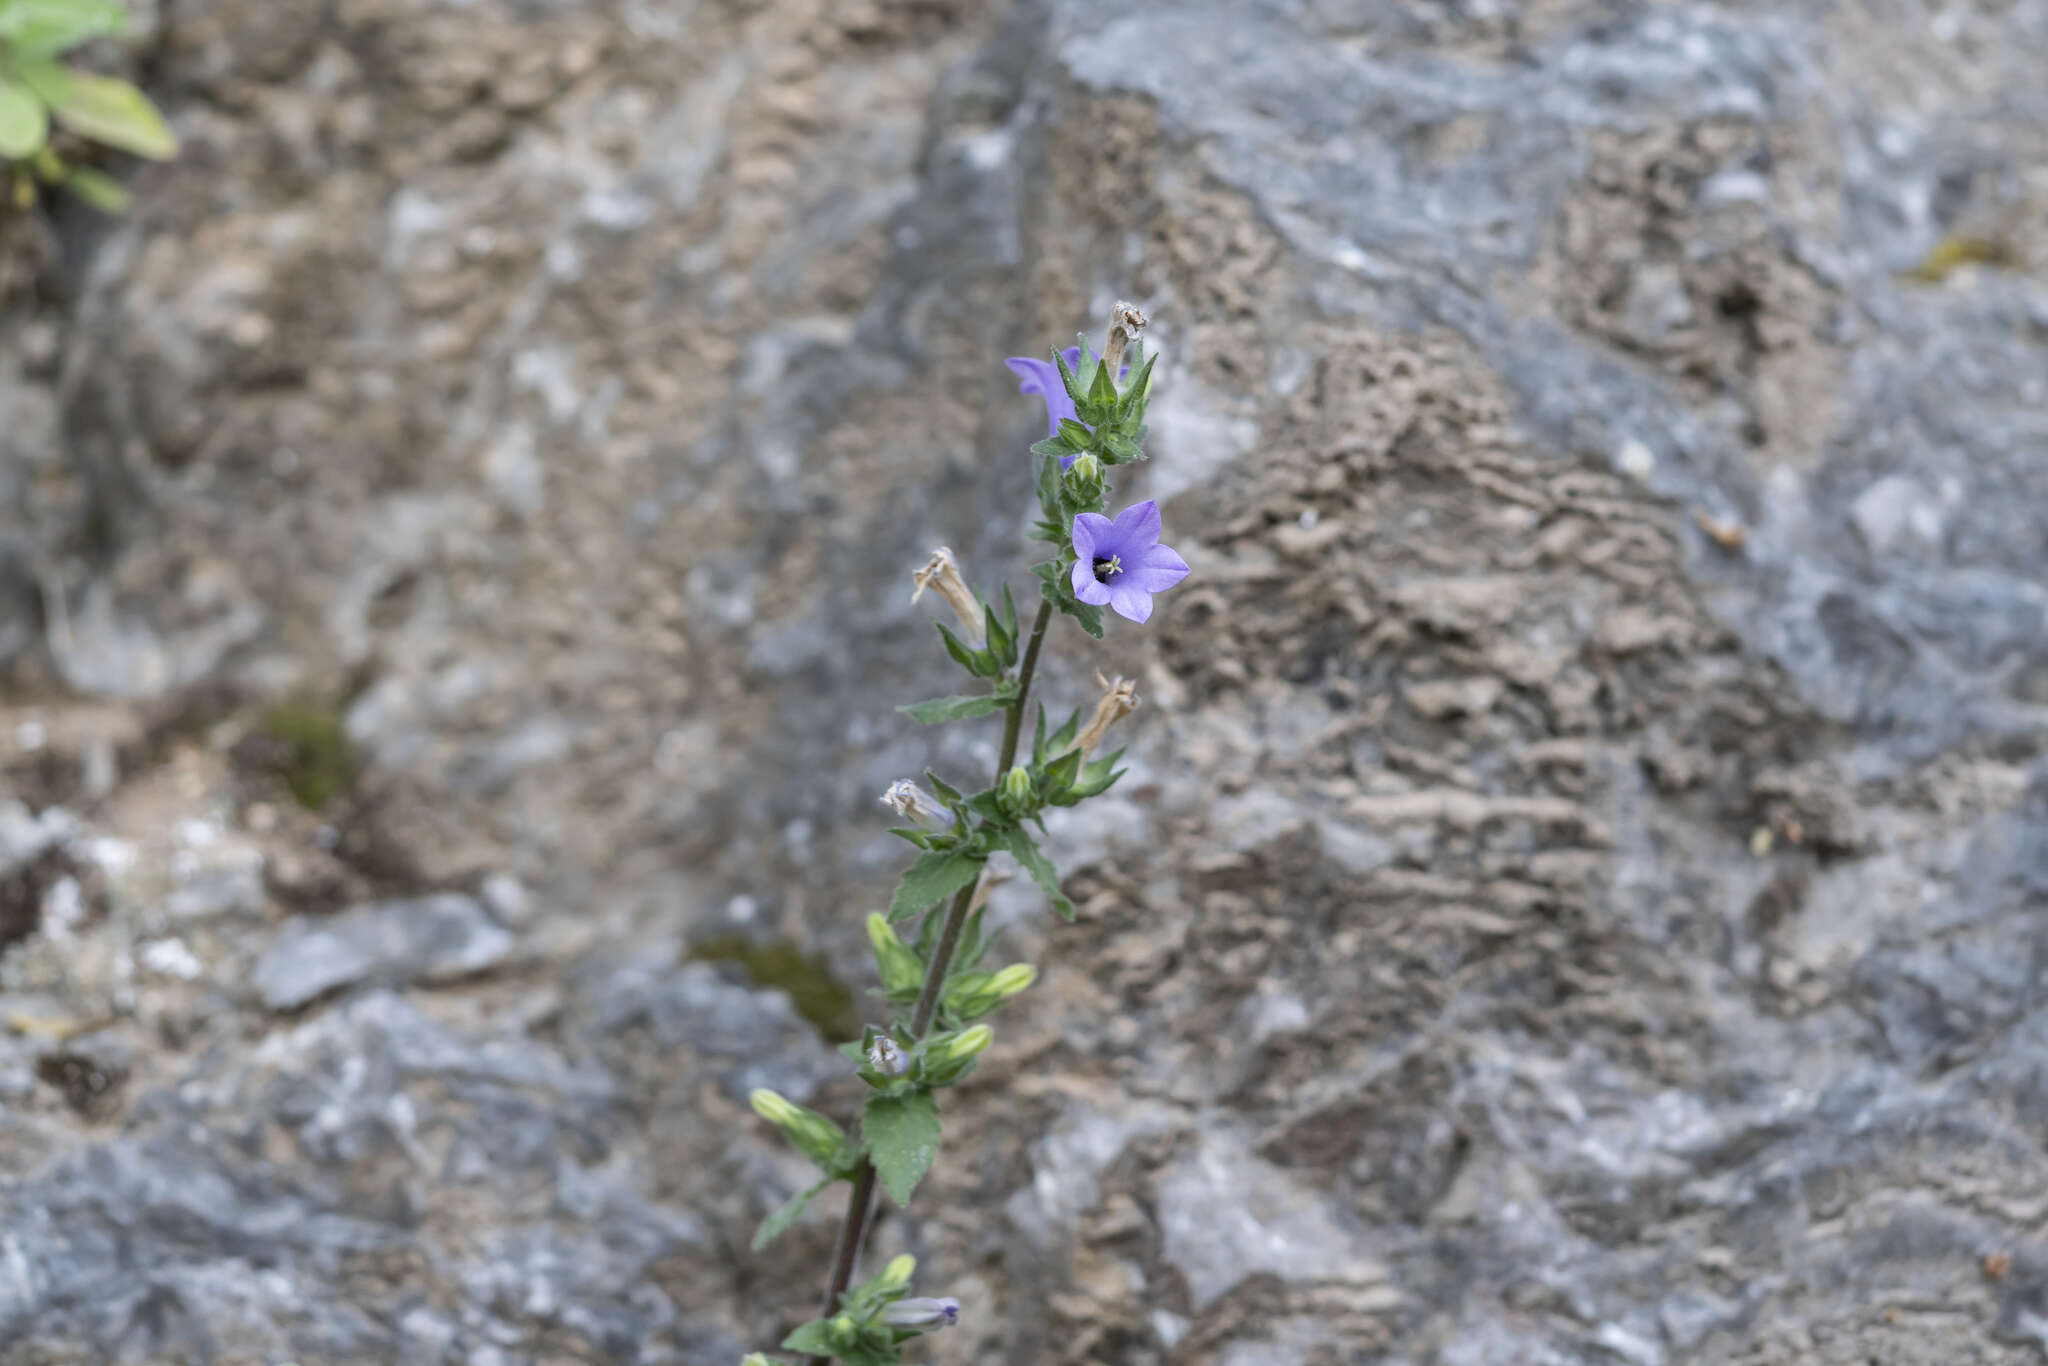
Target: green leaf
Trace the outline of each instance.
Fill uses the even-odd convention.
[[[1018,616],[1014,600],[1007,581],[1003,586],[1004,621],[1005,628],[1013,640],[1020,638]]]
[[[1065,359],[1062,351],[1058,348],[1054,348],[1052,353],[1054,362],[1059,372],[1066,392],[1070,400],[1078,405],[1087,399],[1087,390]],[[1089,354],[1084,342],[1081,353],[1084,357]]]
[[[97,142],[147,159],[166,160],[176,153],[178,143],[151,101],[133,85],[117,78],[70,71],[52,62],[21,65],[18,75],[49,105],[59,124]]]
[[[939,798],[949,806],[957,806],[962,802],[963,798],[959,790],[938,776],[934,771],[927,769],[924,776],[928,784]],[[1002,694],[998,694],[999,700]]]
[[[1113,413],[1119,397],[1114,377],[1110,373],[1110,367],[1104,364],[1097,364],[1092,377],[1087,400],[1099,409]]]
[[[837,1356],[838,1352],[827,1321],[815,1320],[801,1326],[789,1334],[780,1345],[781,1349],[807,1352],[818,1355]]]
[[[1145,454],[1141,447],[1132,439],[1115,430],[1105,429],[1100,436],[1103,444],[1118,463],[1127,463],[1145,459]]]
[[[104,0],[15,0],[0,7],[0,38],[19,60],[39,60],[55,56],[93,37],[120,32],[127,18],[122,7]]]
[[[1093,444],[1094,435],[1089,429],[1073,419],[1061,418],[1059,429],[1060,436],[1073,451],[1085,451]]]
[[[1033,443],[1029,449],[1036,455],[1058,457],[1073,453],[1073,448],[1061,437],[1056,435]]]
[[[915,1188],[937,1155],[941,1129],[935,1101],[928,1092],[914,1092],[899,1097],[871,1096],[867,1104],[863,1128],[871,1160],[891,1196],[900,1207],[907,1204]]]
[[[1047,714],[1042,701],[1035,704],[1036,718],[1032,747],[1033,765],[1043,767],[1047,754]]]
[[[1037,488],[1039,500],[1048,522],[1059,529],[1059,534],[1048,539],[1064,544],[1065,530],[1061,524],[1064,512],[1061,500],[1062,485],[1061,472],[1057,459],[1048,456],[1038,461]]]
[[[984,604],[985,621],[984,632],[990,651],[999,664],[1006,668],[1015,664],[1017,658],[1014,635],[997,615],[992,605]]]
[[[921,724],[932,724],[987,715],[1000,710],[1007,704],[1002,696],[992,695],[960,695],[931,699],[914,704],[900,706],[896,708]]]
[[[1069,719],[1047,740],[1046,751],[1047,755],[1062,755],[1069,751],[1075,743],[1080,725],[1080,713],[1078,708],[1070,712]]]
[[[0,158],[19,159],[30,157],[43,148],[48,137],[48,117],[42,101],[20,84],[0,78]]]
[[[919,857],[905,874],[892,900],[887,917],[893,924],[971,885],[980,873],[985,859],[958,851],[927,853]]]
[[[835,1178],[829,1177],[796,1194],[763,1220],[751,1242],[751,1250],[760,1252],[785,1233],[801,1216],[811,1199],[824,1190]]]
[[[91,207],[108,214],[122,214],[129,202],[128,193],[119,183],[100,171],[87,167],[72,167],[67,170],[63,179],[64,186]]]
[[[929,832],[913,827],[889,827],[886,832],[904,839],[921,849],[931,849],[931,837]]]
[[[961,937],[957,943],[954,960],[955,970],[969,970],[975,966],[993,941],[994,936],[985,942],[982,937],[982,923],[986,906],[971,913],[964,925]]]
[[[1027,833],[1019,827],[1000,832],[996,837],[996,844],[1010,853],[1048,896],[1057,912],[1068,921],[1075,919],[1075,910],[1071,901],[1061,890],[1057,870]]]
[[[1142,363],[1123,390],[1117,406],[1117,418],[1119,422],[1135,414],[1142,414],[1153,365],[1157,354],[1143,357]]]
[[[1078,775],[1084,757],[1078,748],[1071,748],[1064,751],[1045,768],[1045,779],[1048,790],[1063,793],[1071,787]]]
[[[942,622],[933,622],[935,628],[942,637],[948,652],[957,663],[977,677],[992,675],[996,671],[991,658],[984,662],[984,652],[971,649],[963,642]]]

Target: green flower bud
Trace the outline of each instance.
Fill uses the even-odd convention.
[[[934,1037],[924,1050],[922,1078],[929,1085],[945,1085],[957,1080],[973,1067],[976,1056],[986,1049],[992,1041],[994,1033],[985,1025],[977,1025],[968,1029]]]
[[[781,1360],[758,1352],[749,1354],[741,1361],[740,1366],[782,1366]]]
[[[955,1035],[948,1045],[947,1051],[949,1058],[955,1061],[963,1061],[973,1057],[986,1050],[993,1041],[993,1030],[985,1025],[976,1025]]]
[[[1105,486],[1102,462],[1094,452],[1084,452],[1076,458],[1066,471],[1065,480],[1070,495],[1079,503],[1093,504],[1103,497]]]
[[[875,955],[880,977],[886,990],[893,994],[920,989],[925,973],[925,965],[915,952],[902,942],[882,913],[872,913],[867,919],[867,930]]]
[[[750,1093],[750,1102],[757,1114],[782,1129],[796,1147],[821,1167],[830,1168],[833,1159],[845,1142],[845,1135],[838,1125],[823,1115],[792,1103],[774,1091],[763,1088]]]
[[[1015,964],[996,973],[978,972],[962,974],[949,985],[945,998],[947,1006],[960,1018],[968,1020],[976,1019],[1000,1006],[1004,1001],[1028,988],[1036,978],[1037,970],[1029,964]]]
[[[828,1331],[835,1343],[845,1348],[858,1344],[859,1326],[850,1315],[842,1313],[829,1322]]]
[[[874,1284],[878,1294],[894,1294],[908,1287],[916,1266],[916,1258],[910,1254],[901,1254],[889,1262]]]
[[[999,802],[1006,813],[1015,818],[1026,816],[1035,808],[1035,794],[1033,782],[1027,769],[1020,765],[1011,768],[1002,781],[999,793]]]

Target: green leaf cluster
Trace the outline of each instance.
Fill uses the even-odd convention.
[[[107,0],[0,0],[0,159],[12,163],[8,172],[15,204],[24,207],[34,202],[38,182],[63,186],[103,212],[119,212],[127,203],[126,193],[111,177],[94,168],[69,164],[51,145],[52,125],[104,146],[156,161],[175,156],[177,141],[153,104],[138,88],[118,78],[73,70],[56,59],[84,41],[120,31],[127,19],[124,8]]]
[[[907,1255],[896,1258],[880,1273],[844,1292],[832,1317],[810,1321],[790,1333],[780,1344],[783,1349],[835,1357],[854,1366],[892,1366],[901,1361],[901,1346],[928,1330],[915,1327],[893,1327],[883,1320],[887,1308],[907,1295],[915,1260]]]

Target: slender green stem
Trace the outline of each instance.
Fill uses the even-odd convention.
[[[856,1172],[836,1250],[821,1317],[829,1318],[838,1311],[839,1298],[850,1285],[867,1229],[875,1182],[875,1168],[865,1159]],[[972,883],[958,892],[950,905],[913,1016],[908,1043],[922,1037],[930,1026],[977,888]],[[995,776],[998,784],[1014,762],[1031,683],[1054,606],[1049,599],[1041,603],[1019,671],[1017,694],[1006,710],[1004,733]],[[829,1366],[830,1356],[816,1354],[808,1359],[808,1366]]]

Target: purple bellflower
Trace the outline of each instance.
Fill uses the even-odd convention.
[[[1191,570],[1179,554],[1158,542],[1162,524],[1156,501],[1148,500],[1125,509],[1113,519],[1092,513],[1077,514],[1072,529],[1072,542],[1077,559],[1072,571],[1072,588],[1079,601],[1098,606],[1105,605],[1135,623],[1145,623],[1152,611],[1152,596],[1180,582]]]
[[[1004,363],[1023,380],[1018,391],[1022,394],[1039,394],[1045,402],[1049,421],[1049,436],[1057,435],[1061,419],[1079,421],[1073,402],[1068,395],[1058,369],[1051,361],[1025,357],[1011,357]],[[1070,368],[1077,372],[1081,361],[1081,347],[1069,346],[1061,353]],[[1061,458],[1062,471],[1071,466],[1077,455],[1069,454]],[[1118,376],[1120,382],[1127,376],[1129,367],[1122,367]]]

